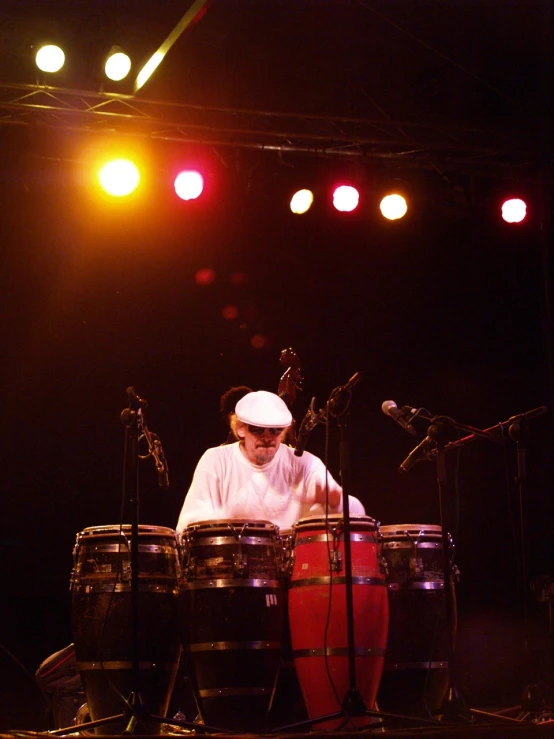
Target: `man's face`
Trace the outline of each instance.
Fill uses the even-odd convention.
[[[271,461],[274,457],[278,449],[284,435],[286,429],[272,428],[266,428],[249,425],[245,425],[242,430],[244,443],[243,450],[248,460],[257,465],[264,465]]]

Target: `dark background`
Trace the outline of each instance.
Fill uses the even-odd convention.
[[[3,349],[0,369],[2,489],[1,548],[3,679],[8,685],[71,641],[69,580],[76,534],[89,526],[118,523],[123,485],[124,429],[120,419],[131,384],[148,403],[146,422],[161,438],[169,466],[170,490],[159,490],[152,460],[140,462],[140,522],[173,528],[199,455],[225,438],[218,397],[233,384],[276,391],[284,368],[278,358],[286,346],[297,351],[304,379],[292,411],[300,422],[313,396],[321,409],[333,389],[360,371],[363,380],[353,389],[347,433],[350,454],[349,489],[379,522],[441,524],[435,464],[423,461],[402,477],[396,468],[426,432],[428,424],[415,420],[419,437],[411,437],[379,410],[388,398],[483,429],[545,404],[550,411],[529,422],[525,484],[518,488],[516,443],[476,441],[448,455],[448,481],[443,500],[459,566],[459,683],[469,701],[480,705],[515,702],[530,679],[552,686],[550,603],[538,603],[531,586],[538,576],[552,577],[552,390],[550,284],[551,249],[549,123],[551,71],[547,3],[531,3],[525,16],[519,3],[484,3],[477,16],[455,4],[403,3],[390,8],[394,21],[443,51],[434,54],[388,24],[377,26],[383,3],[330,3],[341,23],[311,3],[261,5],[233,1],[224,12],[216,2],[167,63],[147,94],[161,100],[182,94],[189,103],[373,115],[375,95],[393,117],[460,123],[462,115],[534,140],[536,151],[507,170],[481,168],[471,173],[459,162],[450,162],[449,181],[462,183],[455,201],[435,166],[380,168],[369,159],[362,162],[362,206],[352,215],[337,214],[322,200],[302,219],[289,213],[286,193],[302,177],[327,185],[347,171],[342,157],[222,150],[206,145],[197,150],[209,173],[206,199],[190,206],[176,201],[164,176],[184,153],[178,143],[143,145],[161,174],[141,200],[116,204],[93,197],[83,177],[90,134],[65,127],[0,126],[0,328]],[[91,19],[97,35],[115,26],[162,38],[185,11],[175,2],[151,18],[147,5],[119,3],[119,23]],[[406,219],[385,223],[376,210],[380,177],[407,178],[415,199]],[[528,219],[517,227],[503,223],[496,208],[499,192],[509,183],[531,195]],[[433,93],[431,113],[425,110],[420,73],[441,71],[444,96]],[[85,4],[37,3],[44,13],[84,21]],[[26,15],[29,4],[11,3],[2,16],[4,31]],[[338,428],[331,423],[327,464],[339,475]],[[325,433],[318,425],[307,448],[325,458]],[[333,41],[340,72],[351,71],[349,86],[329,70]],[[3,83],[20,70],[4,48]],[[195,63],[194,85],[182,70],[189,54]],[[198,285],[197,272],[213,269],[214,282]],[[221,316],[227,304],[239,308],[235,321]],[[522,580],[521,510],[526,580]],[[295,36],[311,28],[305,47]],[[265,338],[261,349],[251,346],[255,335]],[[530,654],[523,651],[525,633],[531,636]],[[459,72],[472,63],[472,76]],[[522,114],[522,100],[533,115]]]

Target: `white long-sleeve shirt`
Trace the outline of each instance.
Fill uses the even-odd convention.
[[[329,513],[342,513],[342,490],[320,459],[307,451],[300,457],[294,455],[294,449],[285,444],[280,445],[273,459],[265,465],[258,466],[246,459],[237,442],[209,449],[203,454],[198,463],[178,520],[177,531],[182,532],[189,524],[200,521],[235,519],[249,521],[262,520],[270,522],[282,529],[290,529],[299,519],[325,513],[327,485],[329,490]],[[366,515],[363,506],[357,499],[349,496],[350,515]]]

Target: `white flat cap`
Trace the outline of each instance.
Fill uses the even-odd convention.
[[[264,390],[250,392],[238,401],[235,408],[235,412],[238,419],[243,422],[251,425],[270,428],[286,428],[292,423],[292,416],[285,402],[276,394]]]

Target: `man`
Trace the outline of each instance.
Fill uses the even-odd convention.
[[[315,515],[324,515],[326,509],[332,514],[342,514],[342,490],[319,458],[308,452],[299,457],[295,456],[293,448],[284,443],[286,431],[292,421],[292,416],[286,404],[278,395],[265,391],[255,391],[247,394],[238,401],[229,422],[237,442],[208,449],[199,460],[178,520],[177,531],[182,532],[189,524],[200,521],[235,519],[248,521],[261,520],[269,521],[283,529],[290,529],[299,519]],[[366,515],[363,505],[355,498],[349,497],[350,515]]]

